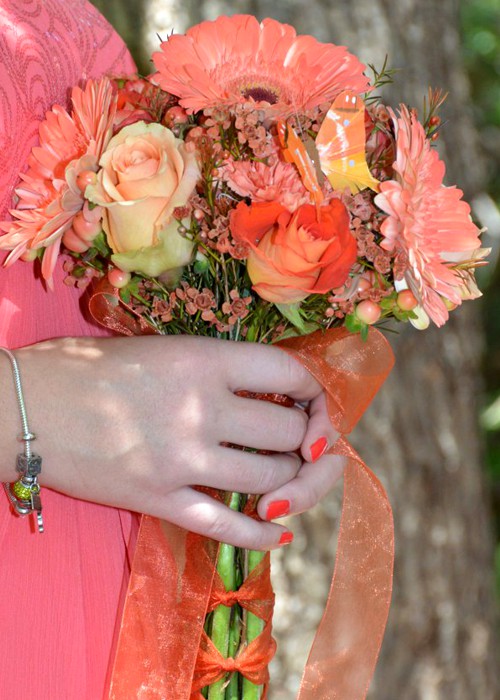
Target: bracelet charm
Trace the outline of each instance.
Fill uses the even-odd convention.
[[[22,516],[36,513],[37,524],[39,532],[43,532],[44,528],[43,524],[42,509],[40,494],[40,486],[38,482],[38,474],[40,473],[42,460],[39,455],[32,453],[28,459],[25,454],[18,454],[16,469],[22,476],[15,482],[4,484],[10,502],[16,514]]]
[[[40,486],[38,482],[38,476],[41,472],[42,458],[31,451],[31,441],[36,439],[36,435],[29,430],[19,369],[14,355],[8,349],[0,347],[0,351],[7,355],[11,363],[13,372],[16,395],[20,411],[23,433],[18,439],[24,443],[24,452],[17,455],[16,470],[20,476],[16,482],[4,483],[5,491],[15,513],[20,516],[35,514],[39,533],[44,531],[40,493]]]

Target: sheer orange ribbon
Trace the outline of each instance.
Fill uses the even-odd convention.
[[[206,634],[203,631],[193,676],[192,695],[191,700],[204,700],[199,689],[216,682],[230,672],[237,671],[253,683],[263,687],[262,700],[266,699],[269,680],[268,666],[276,651],[276,644],[271,635],[272,627],[272,616],[275,598],[270,577],[270,556],[268,552],[263,559],[249,574],[238,590],[227,592],[218,573],[215,573],[210,597],[207,608],[207,614],[221,604],[231,606],[237,603],[262,619],[265,623],[263,631],[233,659],[223,657]],[[205,565],[211,567],[211,562],[206,560]],[[253,516],[257,517],[254,509]]]
[[[202,697],[197,691],[206,686],[214,683],[223,678],[226,673],[237,671],[257,686],[267,684],[269,677],[268,665],[275,652],[276,644],[271,635],[272,624],[270,619],[266,624],[262,633],[239,653],[235,658],[223,658],[205,632],[202,633],[195,672],[193,678],[191,692],[195,698]]]
[[[272,616],[275,596],[272,587],[269,574],[270,564],[270,557],[268,553],[264,558],[249,574],[246,579],[237,591],[226,591],[223,582],[217,572],[215,573],[209,602],[207,608],[207,613],[215,609],[220,604],[231,606],[236,603],[267,622]],[[210,567],[210,560],[206,564]]]
[[[190,700],[197,655],[203,635],[203,626],[214,578],[217,547],[211,540],[184,531],[172,524],[143,515],[124,610],[108,700]],[[373,674],[383,637],[391,599],[394,546],[392,511],[383,487],[343,436],[328,450],[347,458],[344,480],[344,496],[334,573],[324,613],[309,655],[297,700],[364,700]],[[351,431],[379,389],[392,367],[393,357],[388,343],[379,332],[371,329],[366,341],[342,328],[284,341],[279,345],[301,362],[326,389],[331,422],[342,436]],[[199,566],[207,556],[211,566]],[[120,318],[119,326],[127,323]]]

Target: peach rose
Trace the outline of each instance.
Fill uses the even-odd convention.
[[[271,302],[288,304],[300,301],[314,293],[322,294],[342,285],[356,259],[356,242],[349,228],[349,213],[340,200],[334,199],[327,205],[320,207],[318,211],[311,205],[302,205],[293,214],[276,202],[256,204],[249,206],[241,202],[232,213],[230,224],[233,237],[238,241],[245,241],[250,247],[247,269],[255,291],[263,298]]]
[[[97,184],[88,186],[85,192],[86,198],[104,208],[103,228],[114,254],[111,259],[121,270],[141,272],[153,276],[182,267],[192,259],[193,243],[178,233],[179,222],[171,216],[175,208],[184,206],[193,192],[200,175],[195,152],[191,150],[168,129],[160,124],[137,122],[122,129],[110,141],[100,160]]]

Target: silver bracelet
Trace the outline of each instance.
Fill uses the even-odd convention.
[[[38,476],[41,472],[42,458],[31,450],[31,443],[37,436],[29,430],[20,373],[17,361],[12,352],[4,347],[0,347],[0,352],[4,353],[9,358],[12,368],[16,395],[21,417],[22,433],[18,439],[24,443],[24,453],[17,454],[16,471],[21,475],[17,481],[10,483],[4,483],[5,490],[15,514],[22,516],[35,513],[39,533],[44,531],[40,493],[40,486],[38,482]]]

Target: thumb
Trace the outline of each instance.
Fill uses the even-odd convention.
[[[330,447],[335,443],[339,436],[339,434],[332,425],[329,418],[326,401],[326,395],[324,390],[309,403],[309,419],[305,436],[300,449],[303,459],[307,462],[316,462],[326,451]]]

